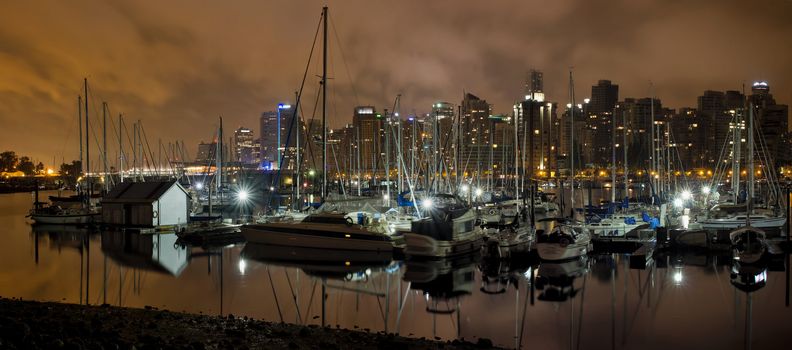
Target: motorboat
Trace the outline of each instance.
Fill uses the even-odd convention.
[[[482,251],[482,255],[487,258],[508,259],[520,254],[529,254],[534,238],[533,231],[526,224],[518,227],[510,227],[499,229],[492,229],[485,231],[484,244]]]
[[[248,242],[274,245],[329,249],[377,251],[391,251],[395,248],[401,248],[404,244],[404,237],[398,232],[390,231],[384,216],[363,212],[344,213],[332,212],[320,212],[308,215],[300,221],[283,221],[245,225],[241,227],[242,234]]]
[[[404,255],[421,258],[440,258],[464,254],[479,251],[483,241],[483,230],[475,225],[477,218],[475,211],[468,206],[459,198],[453,195],[436,195],[425,198],[422,202],[423,217],[412,221],[410,230],[404,233],[406,246]]]
[[[785,225],[786,221],[786,218],[782,216],[776,216],[760,213],[756,213],[749,215],[744,212],[720,216],[716,216],[704,219],[699,221],[704,229],[723,230],[736,229],[747,225],[747,220],[750,219],[751,226],[758,228],[779,228]]]
[[[633,215],[615,214],[610,217],[594,222],[593,221],[582,225],[582,229],[593,237],[624,237],[630,232],[647,224],[637,221]]]
[[[590,250],[592,245],[590,236],[586,233],[582,232],[574,226],[570,224],[560,224],[547,231],[537,231],[535,247],[539,256],[542,260],[553,261],[557,261],[571,259],[586,255]]]
[[[38,224],[73,225],[84,225],[98,223],[101,218],[101,208],[93,207],[79,208],[65,208],[55,205],[45,205],[31,210],[28,216]]]

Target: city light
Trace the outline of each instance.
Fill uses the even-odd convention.
[[[708,186],[703,186],[702,189],[702,193],[706,195],[710,193],[711,190],[710,189]]]
[[[480,188],[476,188],[474,194],[478,197],[482,195],[483,194],[483,190]]]
[[[681,193],[681,198],[686,201],[691,199],[692,197],[692,193],[688,190],[683,190]]]
[[[204,184],[199,182],[195,184],[195,188],[198,190],[202,190],[204,186],[202,185]]]
[[[460,192],[467,193],[469,190],[469,186],[465,184],[463,185],[462,185],[460,189],[462,191]]]
[[[421,203],[423,208],[427,209],[431,209],[433,205],[433,203],[432,199],[428,198],[424,199],[423,199]]]
[[[678,208],[682,208],[684,204],[684,201],[680,198],[675,198],[673,202],[673,205]]]
[[[249,196],[249,194],[247,190],[242,189],[237,193],[237,197],[239,201],[243,202],[248,200]]]

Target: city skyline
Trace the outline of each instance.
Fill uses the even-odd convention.
[[[786,65],[792,54],[782,43],[792,30],[786,19],[792,10],[790,1],[770,1],[757,4],[707,1],[693,4],[656,2],[561,2],[535,7],[533,3],[464,4],[446,2],[385,4],[364,2],[329,2],[331,30],[331,89],[336,97],[328,101],[329,126],[337,128],[348,122],[356,105],[389,106],[397,94],[402,94],[402,113],[426,113],[434,101],[460,102],[465,91],[481,96],[494,105],[493,113],[507,113],[523,97],[525,78],[531,68],[543,71],[544,89],[551,100],[562,103],[569,99],[566,85],[569,66],[574,67],[578,102],[598,80],[607,79],[619,85],[620,98],[649,96],[649,81],[653,81],[655,96],[670,108],[696,107],[696,98],[706,90],[739,90],[757,80],[768,81],[779,104],[792,102],[791,68]],[[151,140],[182,141],[191,146],[210,138],[221,114],[229,131],[241,126],[255,127],[259,115],[284,100],[291,100],[304,70],[322,4],[310,2],[251,3],[234,6],[178,4],[97,3],[88,1],[66,4],[2,4],[0,34],[5,44],[0,47],[0,119],[5,125],[0,146],[45,162],[77,159],[76,99],[84,76],[90,78],[92,117],[105,99],[114,115],[124,113],[130,122],[141,119]],[[303,102],[310,110],[318,83],[308,80]],[[29,137],[30,121],[36,121],[37,137]],[[735,50],[733,42],[744,43],[744,49]]]

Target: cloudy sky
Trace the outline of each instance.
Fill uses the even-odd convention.
[[[648,96],[650,80],[658,97],[669,107],[695,106],[696,97],[706,89],[739,89],[743,83],[766,79],[778,101],[792,103],[792,0],[692,0],[416,1],[330,1],[329,119],[335,128],[350,119],[354,105],[369,104],[389,109],[398,93],[402,95],[402,112],[425,112],[433,101],[442,100],[458,103],[464,91],[472,92],[494,104],[495,112],[508,113],[513,102],[520,98],[526,73],[532,67],[545,72],[545,88],[551,100],[566,102],[568,67],[574,67],[577,98],[586,97],[598,79],[609,79],[620,85],[620,98]],[[76,98],[81,93],[83,77],[88,77],[91,90],[90,106],[93,126],[100,127],[95,110],[106,100],[115,119],[122,112],[130,123],[141,119],[150,143],[184,140],[194,156],[197,141],[211,139],[219,116],[224,116],[226,131],[245,125],[258,133],[258,115],[284,100],[293,101],[304,72],[323,4],[319,1],[69,1],[3,1],[0,7],[0,148],[27,154],[47,163],[77,158]],[[322,66],[311,64],[304,95],[304,114],[311,117]]]

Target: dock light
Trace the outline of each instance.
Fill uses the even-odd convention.
[[[688,190],[683,190],[681,193],[681,198],[686,201],[691,199],[692,197],[692,193]]]
[[[708,186],[704,186],[703,188],[702,186],[702,193],[706,195],[710,193],[711,190],[710,189]]]
[[[474,193],[477,197],[482,195],[483,194],[483,190],[480,188],[476,188]]]
[[[202,190],[204,186],[203,187],[203,183],[199,183],[201,182],[195,184],[195,188],[198,190]]]
[[[387,200],[385,201],[389,200],[389,196],[388,194],[384,194],[383,196],[383,200]]]
[[[268,188],[270,189],[269,190],[272,192],[276,189],[272,186]]]
[[[422,203],[422,206],[426,209],[431,209],[433,205],[433,201],[429,198],[425,198],[427,199],[423,199],[421,203]]]
[[[246,201],[249,197],[249,193],[245,190],[240,190],[237,194],[238,200],[241,201]]]
[[[460,189],[462,191],[460,192],[467,193],[469,190],[469,186],[467,185],[462,185]]]
[[[678,208],[682,208],[684,203],[682,199],[680,198],[675,198],[673,202],[673,205]]]
[[[309,171],[309,176],[314,176],[316,174],[315,169],[314,171],[313,169]]]

